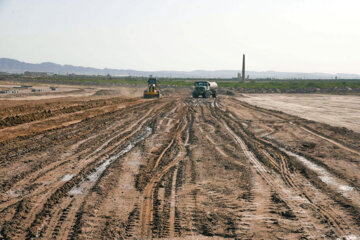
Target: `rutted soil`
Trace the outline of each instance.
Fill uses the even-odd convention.
[[[99,93],[98,96],[77,101],[73,99],[56,99],[37,101],[1,108],[0,155],[0,239],[141,239],[164,238],[205,239],[355,239],[360,237],[360,134],[345,129],[307,120],[281,112],[256,107],[240,100],[237,96],[220,96],[216,99],[194,99],[181,95],[150,100],[135,98],[108,97]]]

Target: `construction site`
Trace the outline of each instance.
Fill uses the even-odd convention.
[[[3,94],[0,99],[0,239],[225,239],[359,239],[360,233],[360,147],[359,97],[352,95],[288,95],[271,94],[253,95],[222,89],[211,96],[205,92],[192,93],[192,88],[165,87],[151,99],[143,98],[157,87],[152,80],[148,89],[132,87],[69,86],[58,86],[56,92],[30,92],[15,94]]]

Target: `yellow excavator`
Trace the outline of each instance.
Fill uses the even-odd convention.
[[[148,87],[144,92],[144,98],[155,98],[155,97],[159,98],[161,97],[161,93],[158,86],[158,82],[157,79],[151,76],[150,76],[148,80]]]

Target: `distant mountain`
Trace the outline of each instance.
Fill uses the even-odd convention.
[[[47,62],[36,64],[21,62],[17,60],[5,58],[0,58],[0,72],[15,73],[23,73],[27,71],[32,72],[45,72],[53,74],[68,74],[91,75],[105,75],[109,74],[113,76],[147,76],[152,75],[158,77],[187,78],[235,78],[240,70],[221,70],[209,71],[205,70],[183,71],[144,71],[117,69],[109,69],[107,68],[101,69],[86,67],[82,67],[70,65],[63,65]],[[280,72],[270,71],[259,72],[253,71],[247,71],[247,75],[252,79],[261,78],[294,79],[294,78],[301,79],[333,79],[336,77],[340,79],[360,79],[360,74],[345,74],[341,73],[337,74],[315,73]]]

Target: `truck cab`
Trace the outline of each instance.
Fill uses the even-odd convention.
[[[201,96],[204,98],[208,98],[211,96],[216,97],[216,90],[217,86],[216,82],[202,81],[198,81],[200,82],[195,82],[194,86],[193,97],[195,98],[199,98],[197,97]]]

